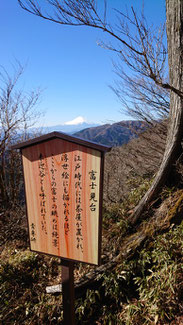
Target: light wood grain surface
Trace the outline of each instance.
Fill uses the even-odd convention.
[[[22,150],[26,197],[31,249],[35,251],[41,252],[74,260],[98,265],[99,230],[99,204],[100,182],[100,174],[101,154],[99,151],[92,149],[60,139],[55,139],[28,147]]]

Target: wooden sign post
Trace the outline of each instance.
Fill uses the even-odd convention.
[[[111,148],[56,132],[51,133],[14,146],[15,149],[21,149],[23,165],[26,197],[27,212],[29,229],[30,247],[32,251],[48,254],[61,257],[62,261],[62,273],[63,295],[64,317],[65,324],[74,324],[74,298],[73,261],[96,265],[100,265],[101,253],[102,203],[104,153]]]
[[[63,306],[63,311],[64,325],[69,324],[74,325],[75,323],[74,303],[74,267],[73,262],[67,260],[63,260],[62,263],[62,286]]]

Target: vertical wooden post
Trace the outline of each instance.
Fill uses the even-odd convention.
[[[66,325],[74,325],[75,323],[75,319],[74,300],[74,271],[73,273],[74,268],[74,264],[73,262],[62,259],[61,263],[62,265],[62,285],[63,305],[63,316],[64,320],[63,324]]]

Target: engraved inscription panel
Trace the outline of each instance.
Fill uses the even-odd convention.
[[[55,139],[25,148],[22,151],[26,196],[28,218],[31,249],[35,251],[46,253],[78,261],[94,264],[98,264],[99,254],[98,250],[99,244],[99,204],[100,182],[101,154],[98,150],[91,149],[62,139]]]

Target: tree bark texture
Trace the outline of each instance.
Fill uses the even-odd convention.
[[[172,168],[181,151],[181,143],[183,132],[183,96],[178,96],[175,92],[171,91],[170,98],[170,103],[169,126],[164,155],[158,172],[150,188],[135,209],[133,214],[131,217],[131,223],[135,224],[138,220],[143,212],[148,206],[152,200],[156,197],[168,178]],[[169,75],[169,82],[171,86],[183,92],[183,0],[166,0],[166,23],[167,31],[168,53]]]

